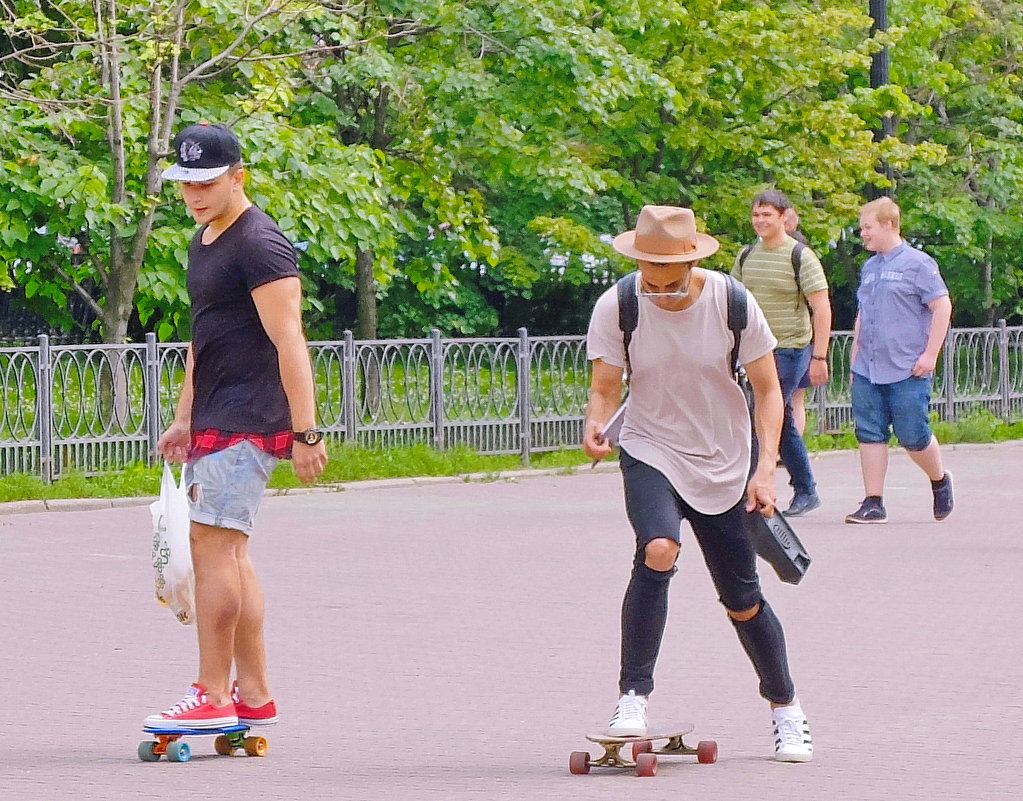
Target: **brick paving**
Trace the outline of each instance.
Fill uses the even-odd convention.
[[[802,586],[791,588],[763,569],[765,591],[786,627],[796,684],[812,723],[817,753],[811,765],[781,765],[770,760],[770,717],[745,658],[715,599],[691,536],[686,537],[651,707],[653,720],[696,722],[695,737],[718,740],[718,764],[663,760],[657,778],[608,771],[569,776],[568,753],[586,746],[583,733],[605,722],[616,697],[618,610],[632,551],[617,472],[610,469],[487,482],[409,481],[351,484],[347,490],[270,498],[264,504],[252,548],[268,595],[268,636],[275,691],[285,719],[270,732],[267,758],[215,757],[210,738],[194,738],[192,762],[143,764],[134,756],[142,717],[176,700],[194,677],[195,635],[152,600],[149,511],[145,506],[39,512],[0,508],[0,605],[6,616],[0,653],[0,798],[7,800],[160,798],[349,799],[654,799],[971,799],[1016,799],[1023,772],[1019,741],[1023,720],[1017,585],[1023,570],[1023,530],[1018,513],[1023,443],[945,448],[946,462],[956,475],[957,511],[943,524],[931,520],[927,482],[901,451],[893,451],[886,500],[891,521],[885,526],[848,526],[841,521],[862,497],[856,453],[825,453],[814,462],[825,505],[797,524],[815,562]]]

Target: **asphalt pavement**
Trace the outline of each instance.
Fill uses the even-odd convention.
[[[1019,589],[1023,566],[1023,528],[1019,513],[1023,442],[944,448],[946,463],[955,474],[956,510],[946,522],[932,520],[927,480],[901,451],[893,450],[886,499],[888,524],[856,527],[842,522],[863,496],[856,452],[825,453],[813,459],[824,506],[794,523],[814,562],[800,586],[782,585],[762,562],[764,591],[784,624],[798,693],[811,722],[817,753],[809,765],[774,763],[769,709],[757,693],[757,680],[717,601],[691,534],[685,538],[650,710],[653,722],[694,722],[693,740],[715,739],[721,752],[717,764],[665,758],[653,779],[615,770],[569,775],[569,752],[586,748],[584,733],[605,724],[616,699],[619,611],[633,548],[615,468],[481,480],[398,480],[266,499],[251,546],[266,591],[271,674],[283,721],[270,731],[267,757],[217,757],[210,738],[195,738],[190,763],[142,763],[136,756],[142,718],[175,702],[195,677],[195,633],[153,601],[150,511],[136,500],[102,508],[84,502],[0,507],[0,607],[5,615],[0,662],[0,798],[11,801],[124,798],[383,799],[770,799],[833,801],[1017,798],[1023,774]]]

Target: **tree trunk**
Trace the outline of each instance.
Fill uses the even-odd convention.
[[[356,291],[357,311],[355,340],[377,339],[377,316],[376,287],[373,272],[373,252],[358,248],[356,252]],[[380,364],[374,350],[369,350],[360,361],[362,369],[362,380],[361,403],[364,417],[371,420],[376,418],[379,411],[381,392],[381,377]]]
[[[377,335],[377,313],[376,286],[374,276],[374,251],[358,248],[356,252],[356,281],[357,311],[355,339],[375,339]]]
[[[993,234],[989,229],[987,238],[985,259],[982,268],[983,318],[985,326],[992,328],[995,324],[995,307],[993,295],[993,264],[992,260],[993,242]]]

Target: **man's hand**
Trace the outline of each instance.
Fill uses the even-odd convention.
[[[829,366],[827,360],[811,359],[809,370],[809,379],[812,386],[817,387],[826,384],[829,379]]]
[[[157,449],[167,462],[180,463],[186,461],[188,454],[191,436],[190,425],[186,423],[174,421],[158,440]]]
[[[773,464],[765,464],[762,459],[757,469],[751,477],[748,484],[747,495],[746,512],[752,512],[758,509],[766,517],[772,516],[775,512],[776,494],[774,476],[775,468]]]
[[[916,377],[927,376],[935,371],[937,360],[937,356],[932,356],[925,352],[918,358],[911,371],[911,374]]]
[[[601,435],[601,431],[621,403],[623,369],[609,364],[599,358],[592,360],[590,395],[584,420],[582,447],[587,456],[595,462],[608,457],[613,449],[612,443]]]
[[[587,420],[584,428],[583,449],[587,456],[594,461],[598,461],[606,457],[611,454],[613,447],[607,439],[601,436],[600,431],[602,427],[594,422]]]
[[[293,444],[292,457],[294,471],[299,480],[305,483],[311,483],[323,472],[328,460],[325,444],[322,440],[315,445],[310,445],[297,441]]]

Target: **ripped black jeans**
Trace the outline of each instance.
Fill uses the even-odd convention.
[[[748,622],[731,621],[760,679],[760,694],[774,703],[789,704],[796,695],[789,672],[783,629],[761,592],[753,549],[743,532],[742,517],[745,497],[729,511],[716,515],[701,514],[686,503],[660,471],[632,457],[622,449],[620,456],[625,490],[626,511],[635,533],[637,545],[631,579],[623,601],[620,689],[623,694],[633,689],[639,695],[649,695],[654,688],[653,675],[666,621],[669,583],[676,570],[656,571],[645,565],[645,546],[654,539],[663,538],[679,541],[681,520],[688,520],[701,550],[721,603],[730,611],[744,611],[760,605],[760,610]]]

